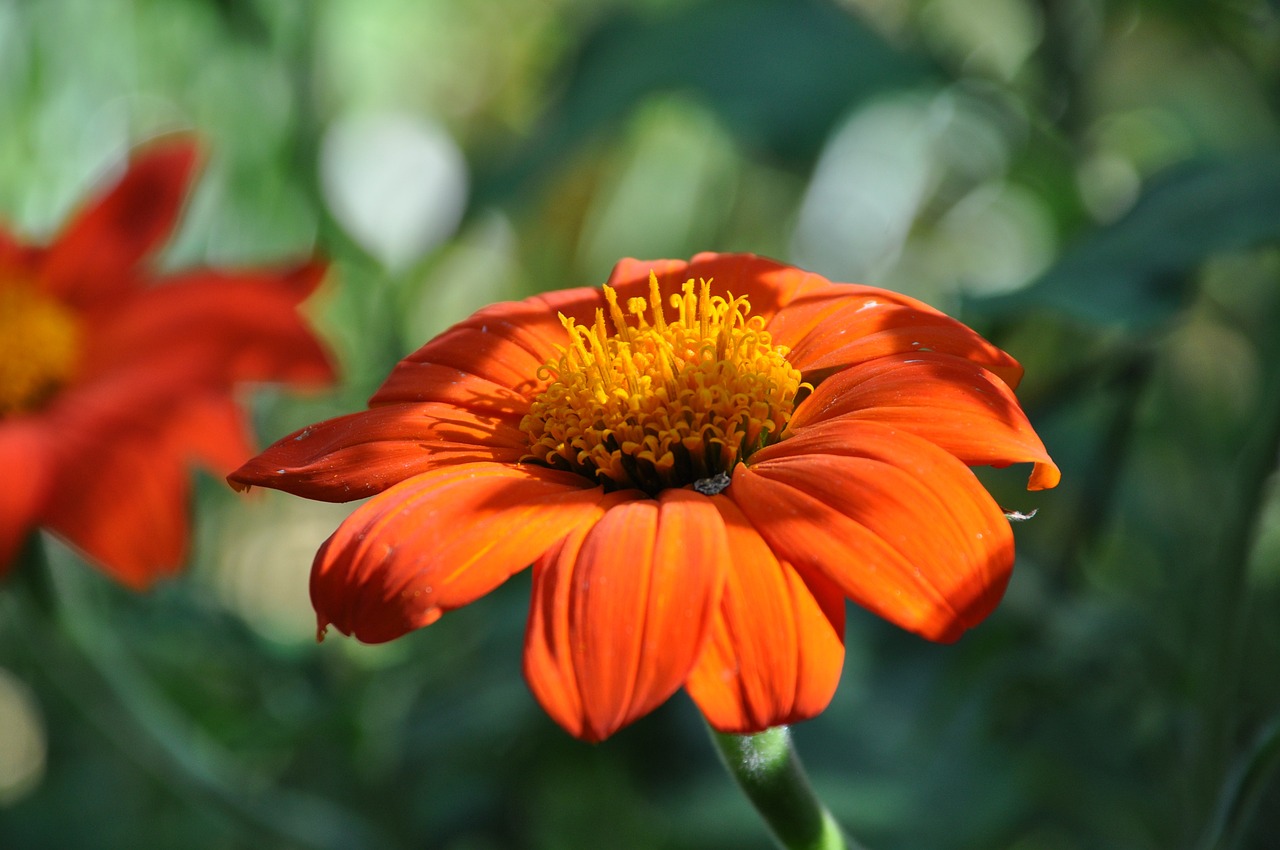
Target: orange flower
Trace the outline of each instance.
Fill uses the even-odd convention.
[[[690,261],[620,262],[605,289],[572,289],[485,308],[402,360],[370,402],[372,409],[308,427],[280,441],[229,477],[234,486],[262,485],[329,502],[372,496],[322,545],[310,585],[322,634],[329,624],[368,643],[392,640],[478,598],[532,562],[534,587],[523,657],[526,677],[540,703],[570,734],[596,742],[657,707],[683,684],[716,730],[750,732],[815,716],[829,703],[843,662],[844,597],[928,639],[950,641],[988,615],[1003,594],[1014,558],[1010,524],[967,466],[1034,462],[1031,489],[1053,487],[1060,475],[1013,397],[1019,364],[966,327],[917,301],[879,289],[838,283],[755,256],[702,254]]]
[[[123,176],[72,219],[50,246],[25,246],[0,227],[0,465],[7,483],[0,490],[0,574],[7,571],[26,536],[42,525],[63,538],[112,577],[138,590],[184,563],[188,534],[189,461],[197,461],[223,474],[251,453],[242,412],[232,396],[236,382],[273,380],[311,384],[333,379],[328,356],[297,313],[297,305],[318,285],[325,265],[314,261],[283,268],[231,272],[202,269],[158,275],[146,262],[172,232],[200,155],[193,140],[170,137],[139,150]]]

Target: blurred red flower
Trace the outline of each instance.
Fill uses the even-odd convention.
[[[1060,475],[1012,394],[1021,366],[970,329],[918,301],[872,287],[842,284],[755,256],[702,254],[690,261],[620,262],[605,288],[572,289],[484,308],[401,361],[370,403],[372,409],[313,425],[281,440],[229,476],[234,486],[262,485],[329,502],[373,496],[337,529],[316,555],[310,587],[322,635],[328,624],[369,643],[391,640],[479,597],[532,563],[533,593],[523,660],[529,685],[548,713],[573,735],[595,742],[649,712],[683,685],[716,729],[747,733],[811,717],[826,708],[843,662],[844,598],[931,640],[951,641],[986,617],[1002,596],[1015,558],[1010,523],[967,466],[1033,462],[1030,489],[1053,487]]]
[[[315,260],[280,268],[233,271],[201,269],[159,274],[146,262],[172,233],[200,157],[194,140],[171,136],[137,150],[123,176],[76,214],[50,246],[26,245],[0,226],[0,464],[7,485],[0,489],[0,573],[7,572],[27,535],[42,526],[59,535],[105,572],[131,588],[140,589],[183,565],[189,533],[189,463],[195,461],[223,474],[252,453],[243,414],[232,393],[237,383],[260,380],[319,385],[334,378],[328,355],[297,312],[297,305],[318,286],[326,266]]]

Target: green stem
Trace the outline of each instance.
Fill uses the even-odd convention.
[[[860,850],[860,846],[846,836],[829,812],[814,793],[793,745],[788,727],[778,726],[753,735],[726,734],[711,729],[711,735],[725,765],[762,817],[779,846],[788,850]]]

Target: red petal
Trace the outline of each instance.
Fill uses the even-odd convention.
[[[0,577],[6,573],[25,540],[39,525],[53,475],[47,432],[39,418],[17,417],[0,421],[0,469],[4,470],[6,485],[0,487]]]
[[[322,546],[315,559],[311,580],[311,597],[317,612],[321,634],[328,624],[367,643],[385,642],[433,622],[444,612],[473,602],[539,557],[594,514],[603,492],[576,475],[533,467],[513,467],[490,463],[474,463],[428,471],[383,492],[359,507]]]
[[[0,268],[7,272],[20,266],[25,252],[22,245],[8,230],[4,225],[0,222]]]
[[[217,475],[222,476],[242,462],[253,450],[248,424],[243,410],[230,396],[222,393],[212,392],[194,397],[179,406],[167,423],[168,436],[175,452],[186,459],[196,461]]]
[[[189,528],[189,474],[185,452],[167,444],[165,438],[126,420],[98,421],[87,419],[59,429],[58,440],[68,452],[46,509],[46,525],[80,551],[106,573],[135,591],[145,589],[156,579],[178,570],[185,560]]]
[[[334,377],[329,357],[297,309],[298,301],[313,289],[325,270],[323,264],[311,262],[287,268],[238,272],[199,271],[171,277],[162,285],[136,294],[95,327],[85,358],[91,369],[88,378],[115,370],[145,367],[164,360],[184,363],[193,381],[213,380],[224,384],[235,381],[281,381],[293,383],[327,383]]]
[[[481,416],[460,407],[438,403],[389,405],[340,417],[306,427],[284,438],[228,476],[233,487],[264,486],[323,501],[344,502],[373,495],[411,477],[437,467],[485,461],[516,464],[528,451],[528,437],[518,428],[518,420],[509,417]]]
[[[46,249],[25,245],[0,222],[0,279],[7,279],[7,282],[21,281],[26,282],[39,282],[38,269],[43,265]]]
[[[923,437],[955,455],[967,465],[1005,466],[1012,463],[1031,462],[1035,464],[1029,488],[1034,490],[1052,488],[1061,476],[1006,383],[993,373],[966,359],[933,353],[917,353],[883,358],[843,370],[821,382],[796,410],[787,427],[793,432],[811,424],[839,417],[874,420]]]
[[[536,564],[533,601],[526,640],[525,671],[532,690],[549,714],[575,737],[598,742],[657,707],[682,685],[702,649],[723,584],[728,558],[723,522],[708,499],[691,491],[673,490],[662,493],[658,501],[644,499],[613,504],[591,529],[574,535]]]
[[[807,581],[788,563],[780,562],[736,506],[723,495],[712,499],[724,519],[732,561],[719,609],[713,623],[711,636],[685,686],[711,725],[721,732],[750,733],[811,718],[826,708],[838,684],[843,660],[844,599],[841,591],[822,574],[810,574]]]
[[[158,364],[155,374],[133,372],[113,380],[71,388],[58,397],[40,420],[57,455],[58,476],[49,497],[45,523],[108,574],[134,589],[144,589],[158,578],[176,572],[184,564],[189,533],[190,466],[199,461],[222,475],[251,451],[243,413],[228,394],[186,385],[171,364]]]
[[[1013,563],[1013,541],[1008,521],[968,468],[951,455],[923,439],[875,422],[835,419],[803,430],[790,438],[755,453],[749,466],[739,466],[727,492],[781,559],[826,573],[855,602],[890,621],[932,640],[951,641],[986,617],[1002,597]]]
[[[132,588],[142,588],[158,577],[178,570],[185,558],[188,527],[189,466],[196,460],[223,474],[251,452],[243,414],[228,392],[190,383],[183,364],[161,359],[149,369],[134,369],[110,375],[110,379],[70,385],[57,395],[34,421],[42,432],[57,476],[51,483],[45,517],[47,525],[79,549],[105,571]]]
[[[804,373],[840,368],[894,354],[934,351],[961,357],[987,367],[1014,388],[1022,376],[1021,366],[1010,356],[981,337],[970,328],[917,300],[884,290],[847,284],[835,284],[831,289],[802,296],[782,310],[768,325],[775,343],[789,347],[788,360]]]
[[[53,292],[80,306],[117,296],[133,283],[134,273],[140,261],[168,240],[181,210],[200,155],[196,143],[187,137],[175,137],[153,143],[135,152],[125,174],[69,223],[50,249],[44,277]]]

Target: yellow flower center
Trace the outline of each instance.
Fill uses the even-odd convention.
[[[715,494],[727,487],[732,468],[762,446],[777,441],[790,416],[802,386],[800,373],[786,359],[786,347],[775,347],[762,317],[750,317],[747,298],[711,296],[709,281],[687,281],[669,301],[679,317],[668,323],[657,279],[651,274],[649,298],[629,298],[625,315],[611,286],[604,288],[614,332],[610,334],[603,309],[598,310],[590,328],[560,315],[571,342],[538,375],[552,380],[536,398],[520,425],[530,438],[529,460],[586,475],[612,489],[637,488],[654,495],[663,489],[691,485],[701,492]]]
[[[60,303],[23,284],[0,282],[0,418],[36,409],[54,392],[71,378],[78,362],[80,330],[76,317]]]

